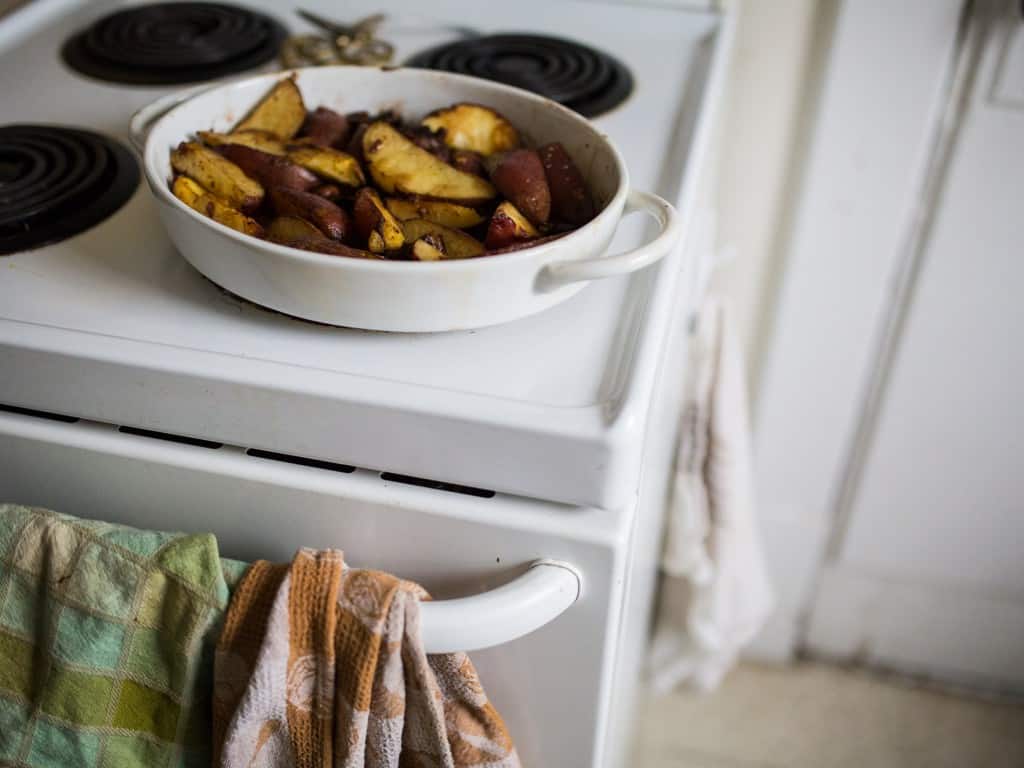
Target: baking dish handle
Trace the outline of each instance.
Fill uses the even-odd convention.
[[[540,273],[538,284],[542,290],[551,290],[573,282],[586,281],[634,272],[657,261],[667,254],[677,240],[680,228],[680,217],[672,205],[658,195],[631,189],[624,205],[623,216],[638,211],[646,213],[657,221],[660,231],[653,240],[630,251],[612,256],[589,259],[551,262]]]
[[[141,157],[144,153],[144,149],[149,132],[152,126],[156,121],[175,107],[193,97],[212,87],[208,84],[182,91],[176,92],[160,98],[136,111],[131,117],[129,123],[129,137],[133,146]]]
[[[542,559],[533,562],[523,575],[496,589],[470,597],[441,601],[429,601],[421,604],[421,633],[426,652],[431,654],[478,650],[504,644],[538,629],[555,619],[575,603],[582,591],[582,576],[572,565],[561,561]]]

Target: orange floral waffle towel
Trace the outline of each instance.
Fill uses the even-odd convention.
[[[300,549],[290,565],[254,562],[233,593],[215,659],[214,736],[223,768],[252,768],[256,766],[364,768],[520,768],[519,760],[500,716],[487,700],[473,665],[464,653],[426,656],[419,634],[419,600],[429,597],[420,586],[381,572],[346,568],[341,551]]]

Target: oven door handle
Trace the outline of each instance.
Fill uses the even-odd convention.
[[[543,559],[533,562],[523,575],[496,589],[475,596],[441,601],[424,601],[420,607],[420,619],[423,644],[428,654],[478,650],[504,644],[543,627],[566,611],[579,597],[582,591],[582,576],[575,567],[562,561]]]

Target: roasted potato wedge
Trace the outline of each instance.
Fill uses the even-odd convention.
[[[523,214],[516,209],[509,201],[503,201],[496,209],[489,223],[485,239],[485,245],[488,250],[503,248],[516,242],[540,237],[540,233]]]
[[[426,150],[439,159],[446,163],[451,163],[451,151],[445,143],[442,133],[433,131],[421,125],[406,128],[404,132],[407,138],[422,149]]]
[[[514,252],[542,245],[556,240],[569,233],[566,232],[555,234],[528,240],[520,240],[500,248],[488,249],[485,254],[488,256]]]
[[[513,149],[519,146],[520,138],[516,129],[501,115],[488,107],[469,103],[461,103],[433,112],[425,117],[421,124],[433,131],[444,131],[444,142],[453,149],[475,151],[485,156]]]
[[[350,216],[346,211],[328,200],[308,192],[299,191],[281,187],[276,187],[269,190],[269,197],[274,210],[278,215],[303,219],[315,225],[322,234],[334,240],[344,241],[348,238],[351,228]]]
[[[205,131],[200,131],[196,133],[206,145],[213,147],[219,147],[227,145],[240,145],[250,147],[268,154],[281,156],[286,154],[286,147],[284,143],[271,134],[261,131],[245,131],[227,134]]]
[[[451,165],[463,172],[479,176],[486,176],[486,170],[482,156],[477,153],[467,150],[456,150],[451,153]]]
[[[387,209],[376,191],[369,187],[364,187],[356,195],[353,208],[353,223],[356,235],[367,244],[370,251],[376,253],[400,250],[405,243],[405,236],[401,225],[392,213]]]
[[[187,176],[178,176],[172,186],[172,193],[190,207],[202,214],[220,223],[245,234],[261,237],[264,233],[263,228],[259,223],[215,197],[196,182]]]
[[[276,241],[291,241],[303,239],[324,237],[319,229],[308,221],[300,218],[289,216],[278,216],[270,222],[266,231],[267,237]]]
[[[450,228],[464,229],[472,227],[483,222],[485,218],[475,209],[470,207],[444,201],[426,200],[408,200],[397,198],[387,198],[385,202],[390,212],[400,220],[406,220],[418,218],[433,222]]]
[[[469,235],[459,230],[450,228],[422,219],[412,219],[402,222],[403,231],[407,241],[414,242],[428,236],[439,238],[443,246],[443,252],[446,259],[461,259],[481,255],[484,251],[483,244]]]
[[[200,185],[231,206],[246,212],[255,209],[264,198],[264,189],[260,183],[246,175],[241,168],[216,152],[196,142],[183,142],[171,153],[171,165],[174,170],[197,181]]]
[[[384,122],[375,122],[367,127],[362,139],[363,153],[374,181],[386,193],[401,193],[474,204],[494,198],[496,189],[484,179],[455,169],[413,143],[392,126]]]
[[[233,132],[257,130],[269,133],[281,140],[289,140],[295,136],[306,119],[306,110],[301,93],[293,75],[279,81],[271,90],[248,114],[234,129]]]
[[[309,191],[315,194],[321,196],[333,202],[337,202],[342,196],[342,191],[336,184],[320,184]]]
[[[344,152],[329,148],[308,146],[290,149],[287,156],[289,160],[330,181],[338,183],[351,187],[357,187],[365,184],[365,178],[357,159]]]
[[[328,108],[321,106],[308,113],[300,133],[307,140],[312,144],[323,147],[330,147],[346,142],[350,132],[350,125],[348,119],[343,115]]]
[[[374,259],[380,257],[367,251],[351,247],[318,234],[316,237],[297,238],[284,240],[271,237],[272,241],[279,244],[300,249],[329,255]]]
[[[410,253],[415,260],[422,261],[437,261],[446,258],[445,248],[443,240],[433,234],[428,234],[415,241],[412,246]]]
[[[229,144],[218,148],[221,154],[240,168],[249,176],[259,181],[264,188],[281,187],[303,191],[308,191],[321,182],[313,173],[283,157],[266,153],[248,146]]]
[[[544,169],[550,192],[551,206],[551,213],[554,219],[574,227],[580,226],[590,221],[594,216],[594,205],[586,186],[582,175],[561,143],[553,142],[542,147],[537,151]]]
[[[491,179],[501,194],[536,225],[545,225],[550,218],[551,198],[543,164],[537,152],[529,149],[518,149],[507,153],[500,158],[491,174]]]

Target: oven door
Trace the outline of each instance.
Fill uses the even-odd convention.
[[[342,548],[352,564],[388,570],[423,584],[440,603],[431,622],[424,613],[425,640],[443,650],[482,648],[472,654],[490,697],[506,720],[525,765],[600,766],[618,631],[628,526],[611,512],[547,503],[347,467],[163,435],[130,433],[111,425],[0,410],[0,501],[40,506],[79,516],[155,529],[215,532],[225,557],[287,561],[299,546]],[[534,565],[544,559],[560,561],[550,567]]]

